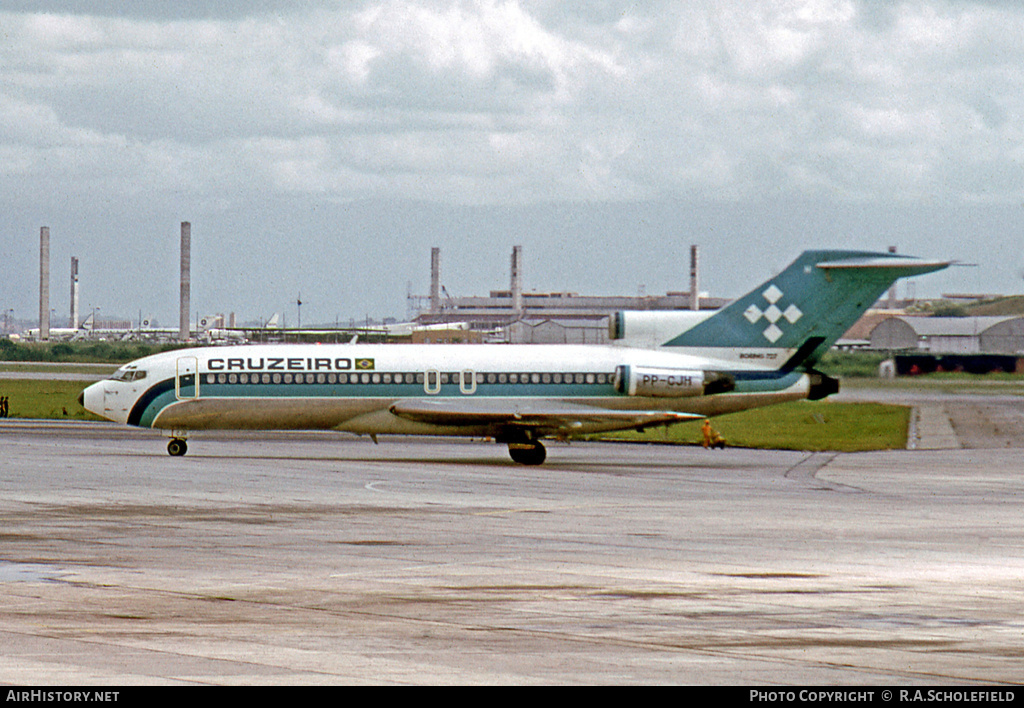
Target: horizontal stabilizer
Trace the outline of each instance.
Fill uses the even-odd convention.
[[[887,256],[883,258],[869,258],[822,262],[817,264],[818,268],[829,270],[850,270],[854,269],[869,270],[885,270],[898,272],[898,277],[904,277],[924,274],[944,269],[951,265],[951,261],[929,261],[911,257]]]

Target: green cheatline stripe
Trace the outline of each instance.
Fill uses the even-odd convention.
[[[502,398],[557,397],[617,397],[612,384],[477,384],[476,393],[464,395],[457,384],[442,384],[438,394],[426,394],[422,384],[240,384],[200,383],[200,399],[213,398],[287,398],[368,399],[497,397]],[[129,415],[128,424],[149,427],[160,411],[176,402],[174,379],[168,379],[152,387],[141,397]],[[191,393],[192,387],[181,390],[183,394]]]
[[[474,393],[463,393],[458,384],[442,384],[439,393],[426,393],[423,383],[383,384],[343,383],[329,384],[283,383],[257,384],[205,383],[200,381],[200,399],[217,398],[257,399],[262,398],[358,399],[447,398],[568,398],[623,397],[614,388],[613,381],[602,384],[531,383],[503,384],[477,383]],[[161,410],[176,402],[174,379],[168,379],[153,386],[139,399],[128,418],[128,424],[149,427]],[[789,387],[799,380],[801,372],[739,372],[734,393],[756,393],[776,391]],[[193,392],[192,385],[180,389],[184,399]]]

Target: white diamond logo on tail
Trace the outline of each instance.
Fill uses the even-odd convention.
[[[762,335],[772,343],[775,343],[783,334],[782,330],[774,324],[772,324],[765,330]]]
[[[783,296],[783,292],[773,284],[761,295],[770,303],[774,305]]]
[[[767,301],[768,307],[763,310],[756,304],[750,304],[743,314],[749,323],[755,324],[764,317],[771,325],[762,331],[762,335],[774,345],[785,333],[778,325],[783,318],[790,324],[794,324],[803,317],[803,312],[795,304],[791,304],[784,310],[780,308],[780,302],[784,296],[784,292],[774,283],[768,286],[762,293],[762,297]]]

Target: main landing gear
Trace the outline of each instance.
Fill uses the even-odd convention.
[[[529,442],[512,442],[508,443],[509,454],[512,460],[517,463],[525,465],[539,465],[543,463],[546,458],[546,451],[543,445],[537,441],[531,441]]]
[[[170,440],[167,446],[168,454],[172,456],[184,456],[187,451],[187,444],[184,438],[175,437]]]

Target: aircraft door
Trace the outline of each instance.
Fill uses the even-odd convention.
[[[176,363],[175,392],[177,400],[184,400],[195,399],[199,397],[199,387],[198,364],[196,357],[179,357]]]
[[[471,370],[462,370],[460,378],[460,390],[462,394],[467,395],[475,394],[476,389],[476,380],[474,372]]]
[[[424,392],[431,395],[439,394],[441,390],[441,373],[437,370],[428,370],[425,372],[424,383]]]

